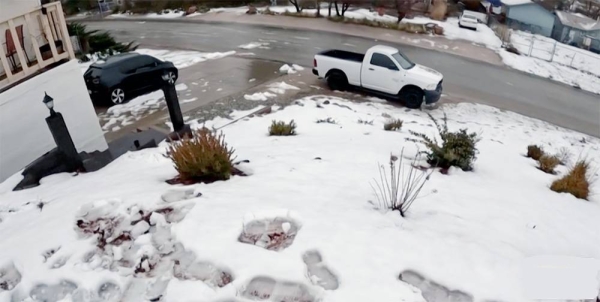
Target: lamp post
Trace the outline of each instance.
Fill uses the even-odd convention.
[[[165,71],[162,76],[163,84],[161,88],[164,94],[173,128],[174,131],[169,135],[169,139],[176,140],[187,135],[191,133],[190,126],[184,123],[184,121],[179,102],[175,86],[175,83],[177,79],[177,75],[172,71]]]
[[[64,155],[64,162],[68,169],[74,171],[83,168],[82,162],[67,127],[62,114],[54,110],[54,100],[46,92],[43,101],[43,102],[49,110],[51,114],[45,120],[54,139],[58,151]]]

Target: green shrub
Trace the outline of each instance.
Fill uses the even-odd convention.
[[[443,124],[439,124],[430,114],[428,114],[431,119],[437,128],[438,134],[441,139],[441,146],[438,142],[437,138],[431,138],[425,134],[410,131],[411,134],[421,139],[417,142],[423,143],[429,151],[424,151],[427,156],[427,162],[434,167],[439,167],[446,170],[452,166],[458,167],[465,171],[469,171],[473,169],[473,162],[475,161],[477,152],[476,144],[479,140],[477,133],[467,133],[467,129],[461,129],[455,132],[449,132],[447,125],[447,117],[444,112]]]
[[[295,128],[296,130],[296,125],[294,121],[292,120],[288,123],[283,122],[285,121],[277,121],[273,120],[271,125],[269,128],[269,135],[272,136],[289,136],[296,135]]]
[[[588,179],[589,161],[581,160],[577,162],[565,176],[559,179],[554,181],[551,185],[551,190],[561,193],[569,193],[577,198],[582,199],[588,199],[589,193],[590,182],[592,182]]]
[[[181,180],[186,181],[211,182],[230,179],[233,169],[233,157],[234,149],[228,147],[224,140],[224,134],[220,134],[216,135],[206,128],[194,131],[192,137],[185,137],[178,141],[170,142],[167,151],[167,155],[173,162],[175,168],[178,172]]]
[[[395,131],[400,130],[403,124],[403,121],[400,119],[390,119],[384,123],[384,130],[387,131]]]
[[[531,158],[535,160],[539,160],[544,154],[543,148],[537,145],[529,145],[527,148],[527,157]]]
[[[553,174],[555,173],[554,169],[557,167],[560,162],[560,160],[557,156],[543,155],[538,160],[538,168],[546,173]]]

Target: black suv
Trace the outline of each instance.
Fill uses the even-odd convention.
[[[151,56],[134,53],[127,53],[112,56],[107,58],[104,62],[99,62],[92,64],[84,74],[84,79],[92,100],[96,103],[120,104],[136,96],[157,90],[163,85],[164,81],[168,81],[173,84],[176,80],[178,76],[178,69],[170,62],[164,62]]]

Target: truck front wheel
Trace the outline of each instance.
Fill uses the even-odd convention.
[[[420,108],[423,101],[424,95],[424,91],[416,87],[408,87],[401,92],[401,98],[403,99],[405,106],[412,109],[416,109]]]
[[[346,75],[344,73],[337,71],[333,71],[328,75],[326,77],[327,83],[331,90],[345,91],[348,87],[348,83]]]

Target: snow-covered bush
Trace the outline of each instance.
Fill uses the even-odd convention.
[[[227,146],[222,133],[218,135],[203,127],[202,129],[194,131],[192,137],[186,137],[178,141],[171,142],[167,150],[167,156],[172,160],[175,167],[179,174],[179,178],[183,181],[210,182],[229,179],[233,171],[233,157],[234,149]]]
[[[375,180],[375,185],[371,184],[377,198],[377,207],[381,209],[398,210],[403,218],[418,196],[426,181],[427,181],[434,170],[427,171],[417,168],[417,164],[420,159],[418,155],[412,162],[407,165],[403,164],[403,150],[399,158],[391,154],[389,164],[390,168],[389,173],[389,179],[387,176],[387,172],[384,166],[380,164],[379,171],[380,181]]]
[[[452,166],[458,167],[465,171],[469,171],[473,169],[473,162],[475,161],[477,152],[476,144],[479,140],[478,135],[473,132],[468,134],[467,129],[461,129],[455,132],[449,132],[447,125],[447,117],[445,113],[442,120],[444,124],[440,124],[432,115],[428,114],[435,125],[441,140],[441,146],[436,137],[432,138],[423,133],[418,133],[410,130],[412,135],[416,136],[421,139],[417,141],[425,145],[429,151],[424,151],[427,156],[427,162],[434,167],[439,167],[446,170]]]
[[[543,148],[537,145],[529,145],[527,148],[527,157],[531,158],[535,160],[539,160],[544,154]]]
[[[546,173],[553,174],[555,173],[554,168],[560,164],[560,160],[557,156],[543,155],[538,160],[538,168]]]
[[[273,120],[271,125],[269,128],[269,135],[272,136],[289,136],[296,135],[295,128],[296,130],[296,125],[294,121],[292,120],[288,123],[283,122],[285,121],[277,121]]]
[[[580,160],[575,164],[565,176],[559,179],[554,181],[551,185],[551,190],[561,193],[569,193],[578,198],[587,200],[589,193],[590,182],[589,175],[590,163],[585,160]]]
[[[387,131],[396,131],[401,129],[403,124],[403,121],[400,119],[390,119],[384,123],[384,130]]]

